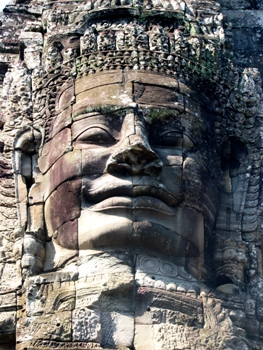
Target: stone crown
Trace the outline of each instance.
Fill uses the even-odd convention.
[[[223,48],[225,39],[222,21],[223,17],[218,3],[209,1],[191,1],[187,3],[180,1],[133,1],[114,1],[98,0],[85,3],[77,3],[73,9],[61,3],[45,5],[43,16],[47,33],[43,56],[43,65],[46,72],[58,73],[62,67],[75,75],[81,76],[107,70],[120,69],[147,70],[172,75],[179,75],[183,73],[194,75],[207,81],[216,81],[220,72]]]

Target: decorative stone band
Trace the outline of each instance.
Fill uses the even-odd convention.
[[[183,73],[189,73],[197,75],[208,81],[214,81],[218,79],[219,69],[217,62],[208,62],[205,60],[198,60],[190,59],[174,53],[154,52],[146,50],[142,51],[136,50],[120,50],[122,51],[99,52],[87,54],[79,59],[81,63],[77,63],[76,69],[78,76],[93,74],[102,71],[127,68],[133,70],[145,70],[172,75],[179,75]]]
[[[63,76],[63,80],[72,77],[80,78],[84,76],[103,72],[117,70],[151,72],[165,74],[176,78],[181,77],[185,80],[190,79],[192,83],[206,83],[206,86],[216,86],[218,81],[224,80],[222,71],[218,62],[208,62],[203,60],[189,59],[174,53],[153,52],[146,50],[120,50],[107,51],[93,52],[68,61],[65,65],[59,66],[53,65],[53,69],[49,70],[46,75],[44,71],[40,72],[41,78],[37,77],[33,83],[33,90],[37,91],[50,83],[51,75],[53,80],[59,76]],[[224,71],[232,68],[225,65]]]
[[[63,28],[65,26],[70,27],[81,28],[85,19],[104,18],[107,16],[113,17],[114,12],[120,15],[115,18],[124,17],[128,15],[136,17],[143,13],[144,17],[150,17],[157,16],[168,19],[174,18],[187,20],[189,29],[195,30],[198,23],[200,28],[207,29],[206,32],[212,35],[215,29],[222,26],[223,15],[220,12],[220,4],[216,2],[206,1],[193,1],[169,0],[171,1],[162,0],[158,1],[144,0],[145,1],[137,0],[112,1],[96,0],[94,1],[88,1],[84,4],[81,2],[52,2],[45,4],[43,11],[43,22],[45,29],[49,32],[55,30],[58,26]]]
[[[72,69],[72,74],[91,74],[102,70],[123,69],[151,70],[169,74],[180,74],[186,70],[189,74],[199,75],[207,81],[218,81],[217,73],[220,66],[226,66],[227,60],[223,55],[225,39],[222,21],[224,16],[220,13],[220,6],[213,7],[210,3],[203,7],[198,4],[198,16],[195,10],[196,4],[179,1],[169,1],[164,5],[147,2],[147,4],[127,3],[120,7],[114,3],[101,1],[99,5],[86,4],[85,8],[72,8],[70,14],[68,8],[59,3],[55,6],[50,4],[44,12],[44,26],[47,30],[43,53],[42,66],[48,74],[58,73],[64,65]],[[23,43],[27,48],[27,42],[20,36]],[[59,14],[62,23],[55,20]],[[154,10],[150,10],[153,6]]]
[[[223,62],[226,67],[227,61],[223,56],[223,43],[217,38],[208,38],[201,34],[193,36],[190,35],[184,36],[184,29],[178,29],[174,24],[168,29],[150,22],[148,25],[153,29],[149,30],[144,26],[138,31],[139,24],[135,22],[128,24],[126,28],[119,28],[117,23],[100,23],[98,32],[92,24],[81,37],[72,34],[68,37],[56,35],[49,37],[45,46],[43,60],[43,65],[47,73],[57,73],[63,65],[71,68],[75,74],[92,73],[103,70],[124,68],[159,71],[168,74],[175,74],[180,73],[186,69],[192,74],[197,74],[201,76],[206,80],[218,80],[217,72]],[[105,28],[100,28],[104,25]]]
[[[51,340],[38,340],[33,343],[32,347],[30,343],[26,345],[24,341],[23,344],[18,344],[17,349],[24,349],[24,346],[27,345],[27,349],[29,350],[38,349],[49,349],[53,348],[62,349],[67,349],[71,350],[76,349],[92,349],[103,350],[99,343],[95,342],[80,342],[76,341],[72,342],[62,342]]]

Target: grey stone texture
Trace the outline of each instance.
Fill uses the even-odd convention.
[[[262,73],[263,1],[161,0],[125,0],[33,1],[13,0],[0,15],[0,349],[34,350],[41,349],[87,349],[184,350],[226,349],[263,350],[262,192],[263,116]]]

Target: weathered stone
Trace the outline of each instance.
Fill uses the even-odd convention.
[[[52,2],[45,4],[40,1],[9,4],[0,16],[0,86],[1,94],[0,139],[0,349],[150,349],[261,349],[263,336],[262,277],[262,196],[261,192],[262,154],[262,84],[263,6],[260,1],[231,0],[118,1],[93,0],[80,2]]]
[[[48,234],[50,237],[65,223],[75,219],[80,216],[80,196],[81,184],[80,180],[74,180],[67,182],[61,184],[51,195],[46,202],[45,207],[45,213],[47,229]],[[52,216],[50,215],[52,212]]]
[[[134,340],[135,348],[139,350],[142,350],[146,348],[150,350],[154,350],[154,345],[152,333],[153,333],[152,326],[150,325],[143,325],[137,324],[135,327],[135,338]]]
[[[15,341],[14,333],[16,328],[16,312],[14,311],[1,311],[0,322],[1,329],[0,332],[0,347],[4,349],[15,349],[14,345]]]
[[[90,341],[101,342],[101,328],[100,323],[101,325],[100,315],[98,312],[84,308],[79,309],[75,309],[73,312],[73,341],[84,341],[88,342]]]
[[[50,133],[49,138],[53,138],[56,134],[66,127],[70,125],[72,122],[71,115],[71,111],[72,107],[70,106],[57,115],[56,116],[53,120],[52,126],[50,126]]]
[[[74,86],[70,85],[63,88],[61,90],[59,94],[57,94],[56,99],[56,112],[60,112],[64,111],[64,109],[68,108],[74,101],[75,97],[74,90]]]
[[[80,176],[81,172],[81,151],[75,150],[67,153],[57,160],[51,168],[45,175],[43,178],[40,191],[44,192],[44,199],[48,198],[51,193],[61,184],[65,181],[73,178],[76,176]],[[50,184],[44,188],[43,183]]]
[[[134,334],[134,322],[132,314],[126,314],[114,312],[109,313],[105,311],[102,315],[102,326],[105,330],[105,333],[103,334],[102,343],[105,346],[114,347],[118,348],[125,347],[129,348],[132,346]]]
[[[24,326],[20,328],[17,334],[17,343],[25,342],[28,340],[30,334],[34,333],[34,340],[39,340],[37,339],[43,340],[70,341],[71,339],[71,311],[66,311],[64,312],[58,312],[55,314],[46,314],[42,316],[36,317],[37,316],[31,317],[29,323],[27,319],[20,321],[24,323]]]
[[[71,149],[71,132],[69,128],[65,128],[60,132],[50,141],[46,143],[40,151],[40,155],[39,159],[38,164],[40,171],[44,174],[63,154],[69,152]]]
[[[78,249],[78,221],[77,219],[66,222],[62,226],[58,228],[53,235],[54,239],[58,244],[67,249],[71,249],[75,250]]]

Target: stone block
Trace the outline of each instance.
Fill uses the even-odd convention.
[[[9,310],[14,310],[17,306],[17,302],[16,293],[9,292],[9,293],[0,294],[0,313],[2,309],[4,311]]]
[[[251,317],[255,316],[256,314],[256,301],[252,299],[249,299],[245,300],[245,311],[246,315],[250,316]]]
[[[38,166],[43,175],[63,154],[69,152],[71,149],[71,130],[68,128],[64,129],[54,136],[52,140],[46,143],[40,151],[40,156],[38,162]]]
[[[5,312],[1,312],[0,315],[0,338],[3,338],[4,335],[13,334],[15,333],[16,325],[16,312],[14,311],[7,311]],[[0,347],[1,349],[1,345],[0,343]]]
[[[142,71],[134,71],[130,70],[130,71],[125,72],[125,81],[128,83],[136,82],[140,82],[142,84],[146,84],[157,85],[165,87],[173,88],[173,89],[177,90],[179,85],[178,80],[172,77],[165,75],[153,73],[149,71],[146,72]]]
[[[52,121],[52,123],[49,129],[49,137],[52,138],[63,129],[69,126],[72,122],[71,114],[72,108],[70,105],[69,107],[65,109],[54,117]]]
[[[91,310],[86,308],[82,308],[80,309],[74,309],[72,316],[72,331],[73,341],[96,342],[101,343],[101,327],[100,312],[95,310]]]
[[[139,104],[154,105],[165,107],[172,107],[183,112],[184,108],[184,103],[182,95],[178,94],[174,89],[161,86],[149,85],[151,84],[133,83],[133,91],[135,102]]]
[[[18,275],[17,267],[15,263],[9,263],[7,262],[1,266],[1,280],[0,291],[3,292],[9,292],[10,290],[14,290],[20,286],[21,286],[22,281],[21,280],[21,276]]]
[[[106,215],[100,212],[97,212],[86,209],[87,210],[82,210],[80,218],[78,220],[79,226],[78,239],[79,245],[79,249],[100,249],[109,247],[126,251],[130,249],[130,245],[132,233],[132,222],[130,213],[122,217],[118,216],[117,210],[112,212],[110,215]],[[107,227],[107,235],[104,235],[105,227]],[[90,224],[87,227],[87,221]]]
[[[45,313],[50,314],[59,312],[72,311],[75,307],[76,297],[75,299],[76,290],[75,285],[75,281],[71,281],[69,280],[73,278],[67,278],[69,281],[54,282],[49,283],[42,285],[35,282],[35,296],[32,296],[31,306],[32,313],[39,314],[44,311]]]
[[[41,64],[41,55],[42,47],[40,46],[35,46],[25,49],[24,54],[24,59],[29,69],[33,69],[37,67]]]
[[[85,282],[81,283],[77,283],[76,296],[76,306],[78,309],[85,308],[98,308],[99,306],[99,300],[101,295],[100,293],[100,289],[98,285],[102,280],[101,276],[97,276],[97,279],[95,276],[92,278],[85,278]],[[88,282],[89,286],[87,288],[87,284]]]
[[[38,316],[26,317],[21,319],[17,328],[17,342],[25,342],[31,339],[34,334],[34,340],[52,340],[64,342],[71,341],[71,311],[66,311],[64,312],[57,312],[54,314],[45,314]]]
[[[68,262],[78,256],[79,252],[78,250],[67,249],[62,247],[59,245],[54,241],[49,241],[51,242],[47,242],[45,247],[46,249],[46,257],[44,263],[44,271],[49,271],[62,266],[67,262]],[[77,273],[77,267],[73,265],[66,276],[76,275]]]
[[[193,277],[188,273],[185,270],[183,266],[177,265],[169,261],[164,260],[145,255],[138,255],[136,262],[135,278],[138,286],[145,287],[150,287],[162,289],[175,292],[178,289],[182,290],[183,285],[185,292],[193,293],[193,297],[198,289],[197,283]]]
[[[151,350],[155,350],[155,348],[153,340],[153,330],[151,325],[140,325],[136,324],[135,327],[135,332],[134,345],[136,350],[146,350],[144,349]]]
[[[43,41],[43,37],[42,33],[32,32],[27,31],[25,32],[21,32],[20,37],[19,37],[22,43],[23,42],[26,47],[34,46],[38,45],[42,46]]]
[[[198,331],[196,328],[195,330],[189,327],[183,327],[179,325],[167,324],[161,323],[163,324],[157,324],[153,326],[153,332],[154,334],[153,339],[155,346],[155,350],[166,350],[174,348],[185,349],[191,349],[195,339],[199,338],[198,337]]]
[[[166,166],[182,166],[183,161],[182,152],[177,150],[174,150],[174,152],[170,152],[170,150],[165,150],[165,149],[160,152],[158,152],[159,150],[153,146],[152,148],[158,155],[165,167]],[[179,168],[178,170],[180,170]]]
[[[27,217],[28,221],[28,225],[27,227],[28,231],[36,232],[39,228],[44,228],[44,212],[43,204],[41,203],[39,204],[34,204],[29,206],[28,209],[28,215]]]
[[[75,150],[65,154],[56,161],[55,163],[47,172],[43,177],[42,183],[41,185],[42,189],[40,190],[44,195],[44,200],[61,184],[65,181],[70,179],[74,177],[80,176],[82,172],[81,169],[81,150]]]
[[[75,97],[74,91],[74,87],[73,85],[70,85],[63,87],[60,92],[56,97],[56,113],[61,112],[70,106],[74,101]]]
[[[75,179],[77,180],[68,181],[61,184],[50,196],[45,203],[45,220],[47,227],[47,231],[50,236],[57,230],[65,223],[75,219],[80,216],[80,210],[81,200],[80,196],[81,184],[81,179]]]
[[[123,347],[131,347],[133,343],[134,333],[134,318],[132,314],[122,314],[115,312],[102,312],[101,316],[102,334],[102,340],[101,344],[104,346],[114,347],[118,348]]]
[[[123,80],[123,72],[110,71],[108,72],[95,75],[97,76],[85,77],[81,78],[76,81],[76,93],[77,95],[82,92],[98,87],[103,86],[101,85],[116,84],[121,83]]]
[[[27,219],[27,194],[28,196],[25,178],[21,175],[19,173],[16,177],[16,183],[17,187],[19,190],[17,196],[17,201],[18,201],[17,205],[19,209],[19,219],[21,227],[25,227]]]
[[[80,93],[76,95],[76,102],[73,107],[73,116],[83,113],[87,112],[87,105],[90,108],[98,106],[101,106],[101,102],[103,99],[103,106],[115,106],[124,107],[128,106],[133,103],[132,95],[127,91],[123,91],[122,85],[118,83],[112,83],[111,85],[105,86],[99,86],[90,90],[85,91]]]
[[[77,250],[78,248],[78,219],[74,219],[76,220],[72,220],[65,223],[60,227],[58,229],[53,236],[57,243],[61,246],[67,249],[73,250]]]
[[[247,317],[246,320],[244,327],[245,330],[248,336],[257,338],[258,336],[259,338],[260,324],[255,318],[253,318]]]
[[[82,154],[83,174],[84,176],[89,175],[99,175],[105,173],[106,169],[106,164],[109,158],[109,150],[106,148],[101,147],[103,148],[98,147],[100,148],[88,149],[90,148],[84,149],[86,148],[82,149]],[[99,153],[101,155],[98,157]]]

